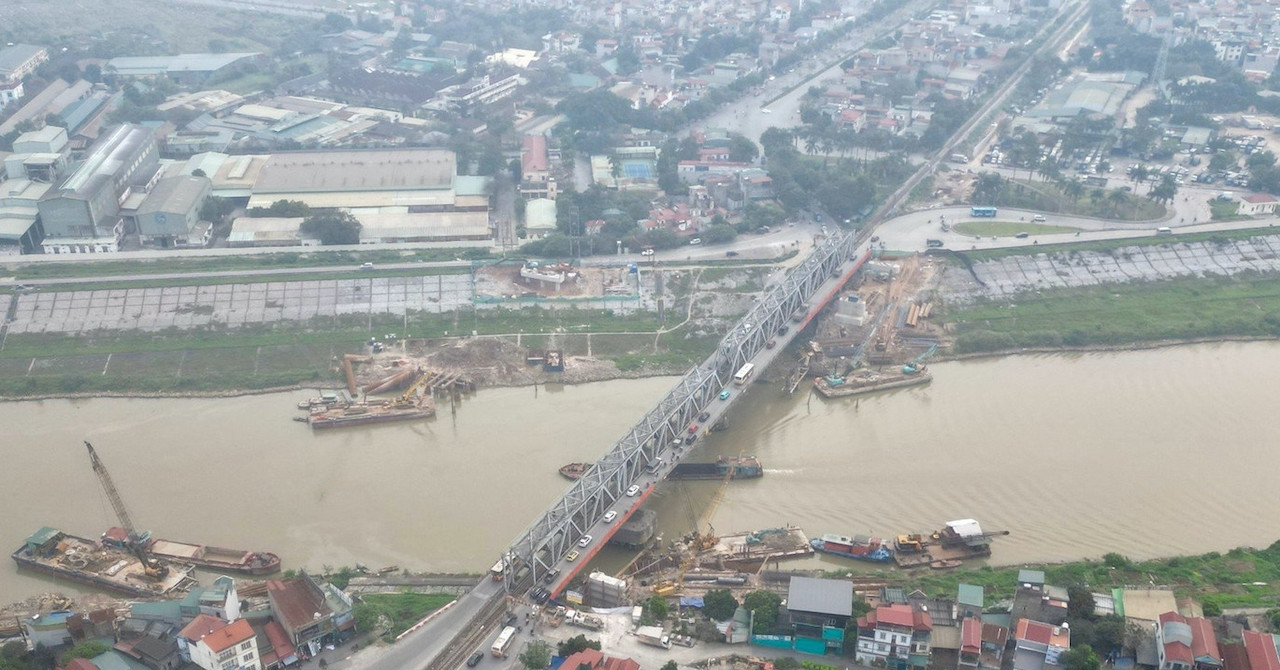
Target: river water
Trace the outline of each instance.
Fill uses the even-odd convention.
[[[1227,343],[1105,354],[1021,356],[934,365],[932,385],[834,402],[757,383],[734,409],[729,430],[708,436],[693,453],[698,461],[721,455],[756,454],[767,469],[762,479],[732,483],[710,521],[720,533],[796,524],[813,536],[826,532],[890,534],[937,529],[946,520],[973,516],[990,529],[1011,531],[994,545],[994,563],[1067,560],[1118,551],[1134,558],[1268,545],[1279,536],[1280,497],[1275,491],[1277,417],[1270,394],[1280,376],[1280,343]],[[136,523],[165,538],[278,552],[288,568],[361,563],[443,571],[480,571],[568,485],[555,471],[563,462],[595,459],[672,385],[671,377],[553,388],[484,389],[452,413],[446,404],[433,422],[316,432],[288,418],[304,392],[223,399],[103,399],[0,403],[0,424],[8,427],[0,444],[0,486],[5,504],[0,540],[7,549],[43,524],[91,538],[115,522],[80,441],[92,441],[110,470]],[[651,499],[667,538],[688,531],[714,494],[718,482],[665,483]],[[0,603],[51,590],[77,591],[8,566],[0,570]],[[607,552],[600,560],[609,568],[626,560],[620,552]]]

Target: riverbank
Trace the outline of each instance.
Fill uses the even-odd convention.
[[[876,576],[911,589],[919,589],[932,596],[954,597],[959,583],[983,586],[988,603],[1012,598],[1016,591],[1018,571],[1026,568],[1044,570],[1046,583],[1065,587],[1080,586],[1096,591],[1128,587],[1139,584],[1152,588],[1171,588],[1177,596],[1192,596],[1206,606],[1220,609],[1250,607],[1275,607],[1280,604],[1280,540],[1263,549],[1239,548],[1228,551],[1136,561],[1131,560],[1121,553],[1108,553],[1100,559],[1069,562],[990,566],[943,571],[916,570],[905,573],[900,570],[868,572],[828,571],[827,576],[855,575],[861,577]]]

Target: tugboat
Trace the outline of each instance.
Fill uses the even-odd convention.
[[[579,462],[574,462],[565,465],[559,468],[559,474],[567,479],[575,481],[581,478],[590,467],[591,463]]]

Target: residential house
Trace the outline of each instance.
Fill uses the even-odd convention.
[[[1011,628],[1016,631],[1021,620],[1028,619],[1054,625],[1059,625],[1066,621],[1069,596],[1065,588],[1045,584],[1043,571],[1023,569],[1019,574],[1018,586],[1011,611]]]
[[[908,605],[895,603],[888,605],[881,605],[857,621],[858,637],[856,656],[857,662],[867,664],[882,664],[892,670],[905,670],[910,667],[922,668],[929,665],[931,633],[933,625],[930,613],[914,609]]]
[[[959,584],[957,594],[957,617],[961,618],[981,616],[984,608],[984,590],[982,586],[967,584]]]
[[[522,138],[520,193],[527,199],[544,198],[554,200],[557,194],[556,181],[551,175],[549,155],[546,136],[541,134],[526,134]]]
[[[73,639],[67,623],[74,615],[71,611],[56,611],[45,614],[37,614],[23,621],[27,638],[35,649],[42,646],[50,648],[72,643]]]
[[[1201,617],[1184,617],[1176,612],[1170,611],[1160,615],[1157,624],[1157,651],[1160,670],[1217,670],[1222,668],[1223,663],[1216,636],[1209,621]]]
[[[116,615],[113,608],[104,608],[90,612],[74,615],[67,620],[67,627],[73,639],[78,642],[88,640],[114,640],[116,633]]]
[[[1280,203],[1275,197],[1267,194],[1250,194],[1252,195],[1243,196],[1238,207],[1237,214],[1245,216],[1250,216],[1276,213],[1277,207]]]
[[[100,668],[90,660],[81,658],[70,660],[65,666],[59,666],[56,670],[100,670]]]
[[[787,601],[787,611],[794,630],[793,646],[796,651],[814,654],[843,654],[845,631],[852,616],[852,606],[854,597],[852,582],[845,580],[833,580],[804,577],[791,577]]]
[[[1009,629],[997,624],[983,622],[982,633],[981,651],[979,667],[984,670],[988,668],[997,669],[1002,667],[1003,655],[1007,645],[1009,634]]]
[[[259,638],[260,661],[264,670],[273,670],[295,664],[299,659],[297,651],[289,640],[289,636],[279,622],[271,621],[264,626],[262,634]]]
[[[153,670],[173,670],[183,664],[184,660],[181,655],[177,638],[166,634],[162,635],[147,634],[142,636],[120,641],[113,647],[116,651]]]
[[[183,658],[206,670],[261,670],[256,635],[246,618],[230,623],[206,614],[200,614],[180,632],[178,646]]]
[[[1277,643],[1275,636],[1252,631],[1242,631],[1243,645],[1248,666],[1247,670],[1280,670],[1280,656],[1277,652]]]
[[[1028,619],[1023,619],[1017,623],[1013,664],[1013,670],[1060,670],[1060,656],[1070,648],[1070,629],[1064,625],[1054,625]]]
[[[314,656],[325,642],[338,640],[338,632],[333,610],[326,601],[325,593],[308,575],[304,574],[300,577],[287,580],[271,580],[267,582],[268,596],[273,614],[283,627],[291,643],[306,657]]]
[[[961,639],[957,666],[958,670],[975,669],[981,667],[982,641],[982,622],[978,617],[971,616],[963,618],[960,625]]]
[[[600,650],[586,649],[575,653],[565,658],[560,667],[566,670],[582,670],[584,665],[591,670],[640,670],[640,664],[636,661],[629,658],[618,658],[605,655]]]

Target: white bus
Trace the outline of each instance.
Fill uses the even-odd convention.
[[[750,377],[754,369],[754,363],[746,363],[740,368],[734,376],[734,383],[740,386],[745,384]]]
[[[491,578],[495,581],[501,581],[504,577],[504,559],[500,559],[491,567],[490,574]]]
[[[495,641],[490,651],[494,657],[502,658],[512,643],[516,632],[515,626],[506,626]]]

